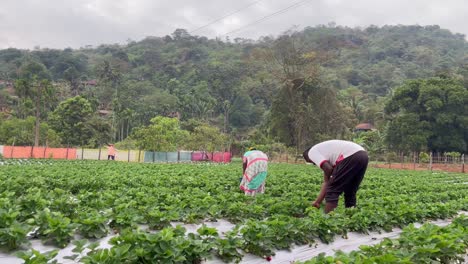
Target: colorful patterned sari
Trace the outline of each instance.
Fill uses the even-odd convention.
[[[243,157],[243,162],[247,164],[246,168],[243,175],[240,185],[240,189],[244,191],[246,195],[254,196],[258,193],[264,193],[265,187],[265,181],[267,176],[268,158],[266,154],[260,151],[256,150],[252,150],[245,153]]]

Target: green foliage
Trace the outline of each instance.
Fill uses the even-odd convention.
[[[158,208],[153,208],[149,210],[145,216],[146,222],[148,225],[150,229],[159,230],[164,228],[170,226],[171,221],[174,221],[180,218],[179,214],[176,211],[172,210],[171,211],[161,210]]]
[[[386,112],[391,115],[387,130],[387,141],[391,148],[399,150],[409,150],[418,151],[425,148],[435,151],[459,151],[463,152],[467,150],[466,133],[468,126],[468,107],[468,92],[467,88],[462,86],[461,82],[457,80],[448,78],[432,78],[425,80],[413,80],[396,89],[394,94],[386,106]]]
[[[387,238],[377,245],[369,246],[360,246],[360,250],[349,253],[345,253],[338,251],[335,256],[326,256],[323,252],[317,257],[303,263],[311,264],[322,263],[464,263],[464,256],[468,242],[466,234],[467,230],[467,216],[461,216],[454,219],[453,223],[445,227],[441,227],[431,224],[425,224],[421,227],[417,228],[413,225],[406,227],[398,239],[392,240]]]
[[[137,145],[141,148],[139,149],[158,151],[173,151],[177,149],[178,143],[186,140],[188,136],[188,132],[180,129],[180,121],[176,118],[170,118],[159,116],[151,119],[151,123],[149,126],[136,129],[133,136],[137,142]]]
[[[117,234],[123,230],[128,229],[135,229],[138,223],[143,223],[144,217],[139,213],[135,207],[137,202],[126,202],[119,200],[116,201],[120,203],[115,203],[113,211],[110,217],[109,227],[113,229]]]
[[[109,218],[105,215],[94,210],[84,213],[80,214],[80,215],[76,221],[78,225],[78,232],[86,238],[100,238],[104,237],[108,234],[109,230],[107,224]]]
[[[367,110],[367,106],[366,104],[368,101],[367,95],[362,92],[363,91],[353,86],[343,90],[339,91],[338,96],[339,98],[344,104],[346,106],[351,110],[356,118],[360,121],[365,120],[365,111]]]
[[[243,240],[237,236],[236,230],[233,231],[230,231],[225,234],[225,238],[221,238],[216,234],[214,237],[214,245],[213,247],[216,255],[222,260],[227,263],[239,263],[242,259],[243,255],[237,250],[242,247]]]
[[[102,110],[112,111],[112,121],[92,127],[91,131],[102,135],[83,143],[79,137],[75,140],[64,140],[64,144],[74,141],[93,146],[101,144],[111,133],[112,142],[120,141],[131,135],[134,128],[150,125],[150,119],[157,115],[170,116],[178,112],[183,120],[194,118],[214,124],[226,133],[230,132],[244,141],[248,129],[265,124],[282,143],[300,148],[328,138],[345,138],[352,127],[361,121],[372,122],[381,130],[384,126],[383,102],[386,95],[409,79],[422,79],[440,75],[454,76],[466,84],[466,59],[467,49],[466,40],[461,34],[454,34],[437,26],[392,26],[360,28],[341,27],[331,24],[311,27],[274,38],[268,37],[257,40],[237,39],[230,42],[190,35],[186,30],[178,29],[171,36],[151,37],[121,45],[100,45],[94,48],[56,50],[52,49],[20,50],[12,48],[0,50],[0,76],[8,81],[18,80],[14,95],[7,89],[0,90],[0,105],[15,117],[22,119],[35,114],[40,107],[40,118],[45,119],[57,100],[64,101],[72,96],[81,95],[91,102],[93,111]],[[463,151],[453,147],[462,138],[453,139],[453,134],[446,137],[430,138],[431,147],[440,151]],[[42,93],[32,96],[32,88],[43,80],[49,80],[57,90],[47,107]],[[408,148],[419,148],[428,135],[409,134],[412,142]],[[302,79],[306,80],[306,86],[296,90],[293,82]],[[451,121],[452,116],[438,116],[440,123]],[[110,124],[113,130],[103,133],[100,129]],[[393,125],[399,127],[411,118],[407,118]],[[449,149],[439,150],[450,139]],[[463,112],[457,119],[463,124]]]
[[[366,149],[369,154],[371,159],[375,158],[377,159],[379,155],[380,154],[385,150],[384,139],[384,135],[382,135],[382,133],[377,130],[374,131],[358,132],[353,140],[356,143],[360,145]]]
[[[31,220],[31,222],[39,227],[34,233],[41,238],[45,242],[49,242],[61,248],[66,247],[73,237],[76,226],[71,221],[69,218],[65,217],[61,213],[57,212],[52,212],[48,209],[46,209],[38,214],[35,218]]]
[[[239,91],[239,93],[234,100],[230,109],[229,120],[232,126],[237,127],[247,127],[256,124],[258,120],[262,117],[263,112],[255,112],[254,105],[250,97],[246,91]]]
[[[262,55],[272,64],[276,66],[275,70],[284,83],[273,98],[269,120],[272,135],[277,137],[288,146],[294,146],[298,149],[304,149],[308,145],[321,140],[325,137],[331,137],[342,134],[346,128],[346,117],[342,107],[336,99],[336,92],[325,79],[323,71],[320,67],[321,59],[315,50],[305,48],[306,44],[302,42],[298,36],[293,34],[281,36],[273,42],[273,48],[271,52],[266,52]]]
[[[425,171],[401,171],[369,168],[358,193],[358,207],[345,209],[341,203],[335,211],[326,215],[310,205],[311,201],[319,190],[323,177],[322,172],[315,167],[297,164],[270,164],[265,194],[254,197],[245,196],[239,189],[240,163],[220,165],[194,164],[150,164],[92,161],[52,161],[31,160],[3,165],[0,174],[0,235],[4,229],[3,223],[9,231],[18,224],[37,229],[34,235],[61,247],[67,245],[75,233],[92,238],[104,236],[111,227],[118,234],[112,239],[111,248],[102,249],[95,243],[88,244],[84,241],[75,241],[74,254],[69,257],[79,263],[105,263],[200,262],[215,254],[225,261],[240,262],[245,251],[267,258],[279,249],[288,249],[294,245],[310,245],[319,240],[329,243],[339,236],[346,236],[347,232],[389,231],[393,228],[431,219],[446,219],[456,216],[459,211],[468,209],[466,174],[433,173]],[[426,233],[411,229],[419,242],[404,242],[423,262],[436,255],[448,260],[463,246],[457,236],[467,233],[460,226],[466,227],[466,219],[454,220],[459,230],[447,232],[436,229],[425,229]],[[227,219],[239,224],[224,235],[207,226],[203,226],[195,233],[190,234],[183,228],[170,226],[174,222],[195,223],[217,219]],[[21,238],[25,232],[10,233],[5,237],[21,246],[26,244]],[[44,257],[29,252],[26,258],[31,259]],[[395,247],[395,254],[406,254],[404,249]],[[394,247],[387,246],[378,249],[381,253]],[[432,250],[447,245],[447,250]],[[0,244],[7,240],[0,236]]]
[[[447,156],[454,158],[457,158],[461,156],[461,153],[457,152],[445,152],[444,155]]]
[[[121,58],[103,57],[98,63],[95,67],[94,71],[99,81],[100,90],[98,88],[96,95],[100,102],[106,106],[106,109],[109,109],[114,98],[118,98],[122,79],[122,72],[126,66],[126,61]],[[123,56],[126,57],[125,53]]]
[[[112,238],[110,242],[113,246],[111,249],[94,249],[81,259],[81,263],[126,263],[130,262],[137,263],[150,263],[155,262],[170,263],[174,262],[181,263],[198,263],[212,255],[210,254],[212,243],[205,241],[198,235],[192,233],[185,237],[185,229],[180,226],[175,228],[166,228],[157,233],[152,234],[139,231],[131,232],[124,232],[118,237]]]
[[[14,86],[15,88],[15,92],[18,96],[18,103],[15,109],[17,113],[17,116],[23,118],[32,113],[39,118],[46,116],[44,112],[45,112],[55,105],[56,99],[56,91],[51,82],[47,79],[42,79],[36,74],[26,77],[22,79],[17,79]]]
[[[96,116],[93,112],[90,102],[82,96],[77,96],[61,102],[57,108],[50,114],[49,121],[52,127],[58,132],[62,139],[63,144],[75,146],[81,146],[89,144],[92,146],[96,146],[107,142],[110,137],[110,125],[103,119]]]
[[[0,207],[0,248],[8,250],[13,250],[18,249],[21,245],[29,243],[26,236],[31,229],[31,227],[25,224],[18,221],[19,219],[20,212],[12,209],[4,209]]]
[[[115,144],[115,147],[118,149],[124,150],[127,149],[136,149],[138,148],[136,142],[136,140],[130,137],[126,138],[126,139]]]
[[[31,60],[33,61],[25,61],[19,70],[19,79],[17,79],[14,86],[15,92],[18,96],[18,103],[16,106],[17,116],[24,118],[33,111],[35,117],[34,142],[34,146],[39,146],[40,136],[40,128],[41,118],[47,115],[44,113],[53,106],[57,98],[55,88],[50,81],[49,73],[44,65],[38,62]]]
[[[314,76],[309,79],[300,80],[299,84],[290,84],[281,89],[273,101],[270,117],[271,134],[277,137],[288,146],[294,146],[299,149],[305,149],[307,146],[320,141],[342,134],[346,128],[346,119],[342,108],[335,99],[334,91],[330,89],[323,82],[312,79],[318,77]]]
[[[25,119],[20,119],[14,118],[4,121],[0,123],[0,143],[6,145],[27,146],[31,146],[34,142],[34,137],[35,117],[30,116]],[[40,130],[39,145],[43,146],[56,147],[61,146],[61,139],[56,131],[51,128],[47,123],[43,122],[40,125]]]
[[[17,253],[18,257],[24,260],[24,264],[54,264],[59,263],[55,260],[51,260],[58,254],[58,250],[54,250],[43,253],[41,253],[36,250],[32,249],[29,251],[21,251]]]
[[[50,74],[45,66],[45,65],[40,62],[32,60],[29,60],[24,62],[19,69],[19,78],[23,80],[32,80],[36,79],[40,81],[43,80],[47,80],[51,79],[51,78]],[[24,94],[27,94],[28,91],[24,91]]]
[[[427,148],[428,139],[431,133],[430,128],[430,124],[426,121],[421,121],[417,114],[407,113],[408,114],[403,114],[390,121],[388,124],[386,134],[386,141],[390,149],[398,150],[411,151],[419,151]]]
[[[430,159],[430,157],[428,153],[422,152],[420,153],[419,154],[419,161],[423,163],[429,163]]]
[[[390,151],[389,151],[385,153],[385,161],[388,163],[394,162],[398,162],[399,160],[399,158],[396,152]]]
[[[111,133],[112,129],[110,122],[106,119],[95,114],[90,117],[90,118],[86,120],[84,131],[89,139],[85,141],[88,146],[95,147],[101,146],[106,143],[111,141],[112,135]],[[85,140],[87,139],[82,139]]]
[[[197,150],[210,151],[208,152],[219,151],[223,151],[227,149],[228,145],[228,137],[217,128],[208,124],[201,124],[196,126],[190,134],[188,139],[187,139],[185,144],[188,149]]]

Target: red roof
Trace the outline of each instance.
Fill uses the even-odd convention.
[[[362,124],[358,124],[355,128],[357,130],[370,130],[374,129],[374,126],[372,124],[368,123],[360,123]]]
[[[95,80],[87,80],[89,81],[85,81],[84,84],[93,86],[97,85],[97,81]]]
[[[98,110],[98,113],[102,115],[108,115],[112,114],[112,111],[110,110]]]

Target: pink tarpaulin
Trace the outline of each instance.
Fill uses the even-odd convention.
[[[230,162],[231,160],[231,154],[228,152],[216,152],[213,154],[212,161],[215,162]]]
[[[209,161],[221,163],[222,162],[231,162],[231,153],[227,152],[210,152],[194,151],[196,152],[192,152],[192,161]]]
[[[196,151],[192,152],[191,160],[194,161],[205,161],[209,160],[208,153],[199,151]]]

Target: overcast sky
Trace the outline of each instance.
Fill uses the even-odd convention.
[[[89,45],[124,43],[129,39],[140,40],[147,36],[164,36],[170,34],[177,28],[184,28],[190,31],[242,8],[242,10],[234,14],[193,33],[210,37],[222,36],[241,27],[242,30],[229,34],[229,38],[241,37],[257,39],[259,36],[276,35],[296,25],[300,28],[333,22],[339,25],[354,26],[410,24],[429,25],[437,24],[456,33],[468,34],[468,0],[304,0],[298,6],[294,6],[284,12],[248,27],[242,28],[255,21],[292,5],[301,0],[86,0],[0,0],[0,49],[11,47],[32,49],[36,46],[54,48],[63,48],[68,47],[77,48]]]

